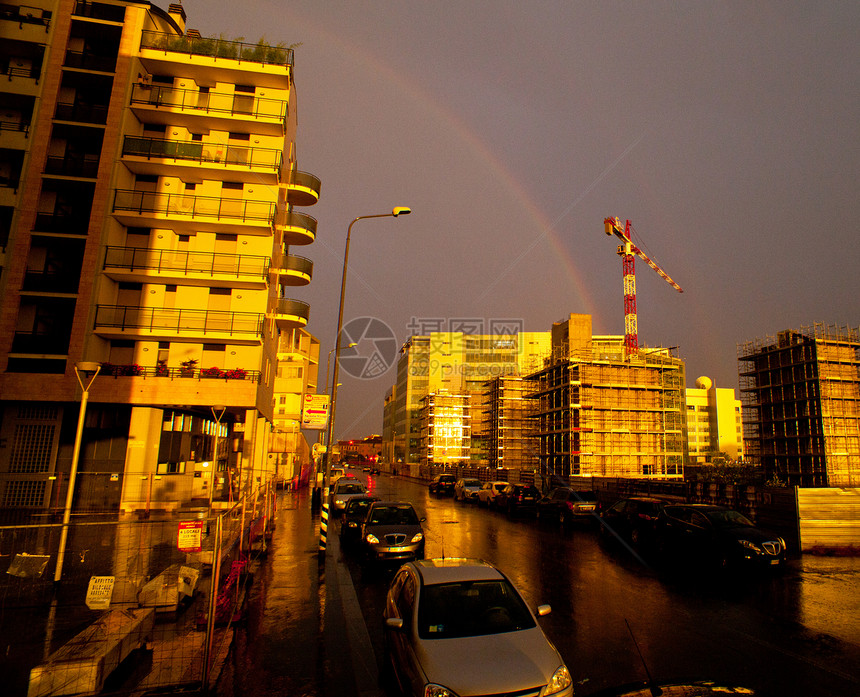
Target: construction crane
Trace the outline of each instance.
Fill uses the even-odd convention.
[[[623,271],[625,323],[625,345],[628,356],[638,352],[638,329],[636,299],[635,266],[635,255],[639,256],[665,280],[679,292],[683,292],[682,288],[672,279],[651,259],[631,241],[631,221],[627,220],[623,229],[621,222],[617,217],[613,218],[607,217],[604,222],[606,235],[614,235],[620,239],[622,244],[617,247],[617,253],[622,257]]]

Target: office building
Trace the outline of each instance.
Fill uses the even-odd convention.
[[[748,460],[763,467],[767,478],[802,487],[857,487],[860,483],[860,328],[816,325],[781,331],[777,335],[746,342],[738,346],[740,387],[743,404],[744,434]]]
[[[699,377],[696,382],[696,388],[686,388],[686,399],[687,417],[686,421],[689,463],[710,463],[714,455],[724,454],[733,460],[742,460],[744,456],[741,402],[733,389],[715,387],[709,377]]]
[[[291,294],[311,279],[313,263],[293,251],[314,241],[317,221],[297,209],[315,204],[320,196],[320,180],[298,169],[296,150],[297,119],[291,48],[207,38],[188,28],[181,4],[164,10],[144,1],[87,2],[28,0],[26,6],[13,0],[0,17],[0,64],[6,71],[0,86],[0,394],[4,448],[0,450],[0,505],[32,511],[64,500],[82,394],[75,368],[78,363],[102,364],[87,394],[76,508],[135,510],[144,506],[173,507],[195,500],[248,493],[273,474],[268,451],[275,414],[280,336],[307,325],[309,306]]]

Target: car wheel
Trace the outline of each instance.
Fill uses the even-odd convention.
[[[636,546],[641,543],[641,531],[637,528],[633,528],[630,534],[630,538],[633,545]]]
[[[562,528],[565,527],[565,526],[567,522],[566,517],[563,511],[562,510],[559,514],[559,523]]]

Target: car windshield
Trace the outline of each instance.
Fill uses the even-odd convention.
[[[480,487],[481,485],[480,481],[476,479],[467,479],[463,481],[463,486],[470,487]]]
[[[376,506],[371,510],[368,524],[373,525],[418,525],[419,523],[417,515],[411,506]]]
[[[487,580],[432,585],[424,587],[419,601],[418,614],[418,633],[422,639],[441,639],[466,637],[501,633],[533,628],[536,624],[520,596],[506,580]]]
[[[372,502],[371,500],[353,499],[347,504],[346,515],[365,518],[367,510]]]
[[[359,483],[349,483],[345,484],[338,484],[336,491],[336,493],[341,494],[355,494],[364,493],[365,489],[363,485]]]
[[[494,489],[498,492],[502,491],[506,488],[507,484],[505,483],[499,483],[494,485]]]
[[[704,514],[713,525],[718,528],[724,528],[744,526],[747,527],[754,527],[753,523],[743,515],[735,510],[717,510],[703,511]]]

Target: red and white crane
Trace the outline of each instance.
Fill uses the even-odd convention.
[[[613,218],[607,217],[604,222],[606,235],[614,235],[620,239],[622,243],[617,249],[617,253],[622,257],[624,285],[625,337],[625,346],[629,356],[638,352],[638,328],[636,302],[635,264],[635,256],[639,256],[665,280],[679,292],[683,292],[682,288],[672,279],[651,259],[631,241],[631,221],[627,220],[623,229],[621,222],[617,217]]]

